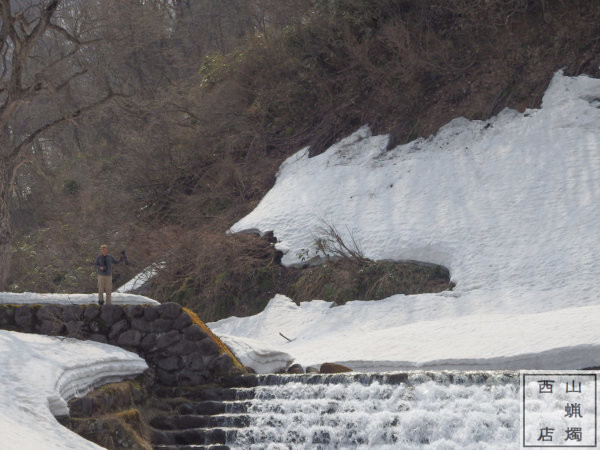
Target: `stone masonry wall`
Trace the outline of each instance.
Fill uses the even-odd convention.
[[[75,305],[0,305],[0,329],[89,340],[115,345],[139,354],[155,372],[158,383],[169,386],[184,386],[210,383],[243,372],[243,368],[222,342],[207,329],[195,315],[173,302],[157,305]]]

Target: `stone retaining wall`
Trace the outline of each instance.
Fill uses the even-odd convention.
[[[0,305],[0,329],[53,336],[62,336],[111,344],[138,353],[155,372],[158,382],[166,386],[207,384],[243,372],[243,368],[222,342],[207,329],[195,315],[174,302],[157,305],[69,305],[50,304],[46,305]]]

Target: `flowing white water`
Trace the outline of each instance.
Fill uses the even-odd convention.
[[[239,390],[239,400],[228,404],[229,413],[247,416],[248,426],[230,434],[227,445],[236,449],[419,449],[423,448],[446,449],[519,448],[519,374],[512,372],[407,372],[403,373],[332,375],[272,375],[259,377],[259,387]]]

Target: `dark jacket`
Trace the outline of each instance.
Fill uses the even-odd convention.
[[[117,260],[110,254],[105,255],[100,254],[96,259],[95,264],[96,269],[98,274],[101,275],[112,276],[112,265],[120,263],[121,259]],[[101,267],[104,267],[104,270],[101,270]]]

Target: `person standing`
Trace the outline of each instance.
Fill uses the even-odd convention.
[[[98,275],[98,303],[103,306],[104,302],[104,293],[106,293],[106,304],[111,304],[112,280],[112,266],[120,263],[123,259],[123,254],[118,261],[112,255],[108,254],[108,246],[103,244],[100,248],[101,254],[96,258],[95,265]]]

